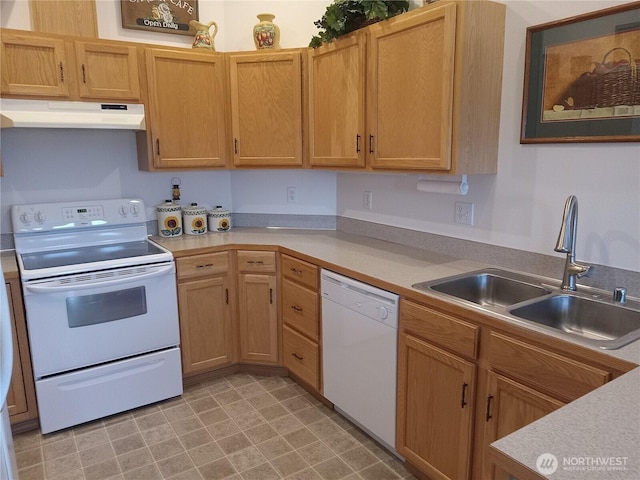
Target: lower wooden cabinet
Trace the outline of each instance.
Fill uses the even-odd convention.
[[[290,372],[318,392],[321,392],[321,329],[319,291],[319,270],[317,266],[283,253],[281,257],[282,273],[282,296],[283,346],[283,362]]]
[[[318,391],[319,390],[320,380],[319,362],[320,354],[318,344],[308,339],[285,324],[283,327],[283,362],[286,367],[298,377]]]
[[[485,400],[483,441],[485,448],[495,441],[543,417],[564,405],[564,403],[501,375],[488,371],[486,396],[479,398]],[[509,480],[509,475],[497,467],[489,464],[484,466],[482,478],[498,480]],[[485,450],[482,457],[487,457]]]
[[[238,272],[238,312],[240,343],[240,360],[244,362],[272,364],[277,364],[279,360],[278,322],[276,268],[275,252],[267,252],[237,251]]]
[[[36,418],[38,414],[36,401],[34,380],[32,370],[24,309],[19,279],[7,279],[5,284],[9,305],[13,338],[13,365],[12,378],[7,397],[7,406],[11,424],[22,422]]]
[[[181,258],[177,259],[178,294],[183,372],[184,376],[202,373],[216,367],[232,363],[234,358],[231,299],[232,295],[228,251]]]
[[[473,363],[437,347],[402,331],[399,336],[398,376],[397,451],[432,479],[465,479],[469,477],[475,392],[476,367]]]

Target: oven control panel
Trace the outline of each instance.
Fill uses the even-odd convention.
[[[12,224],[14,233],[25,233],[55,231],[60,231],[65,229],[88,228],[98,228],[110,226],[140,224],[146,222],[146,212],[143,201],[139,199],[110,199],[94,201],[49,203],[13,205],[11,209]]]

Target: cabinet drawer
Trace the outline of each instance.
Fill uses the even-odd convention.
[[[467,357],[476,358],[479,332],[479,327],[451,316],[440,313],[423,306],[403,300],[400,307],[401,317],[400,327],[424,339]]]
[[[292,372],[313,387],[319,390],[319,350],[318,345],[286,326],[283,327],[283,347],[284,365]]]
[[[282,275],[310,288],[312,290],[317,291],[319,286],[318,273],[318,267],[312,264],[284,254],[281,254],[281,261]]]
[[[549,391],[562,399],[571,401],[606,383],[611,377],[610,373],[588,365],[583,364],[569,358],[511,338],[492,331],[489,346],[489,357],[492,369],[502,372],[536,388]]]
[[[287,279],[283,279],[282,284],[282,317],[284,322],[309,337],[313,340],[317,341],[319,336],[318,306],[318,293],[310,290]]]
[[[224,274],[228,272],[229,268],[229,257],[228,252],[221,252],[217,253],[197,255],[176,259],[177,276],[178,280],[182,280],[207,276]]]
[[[275,252],[263,251],[237,251],[238,269],[241,272],[276,272],[276,256]]]

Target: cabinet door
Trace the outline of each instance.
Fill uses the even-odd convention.
[[[79,82],[79,95],[83,98],[100,98],[120,100],[138,100],[140,96],[137,55],[136,47],[104,43],[75,42],[75,48]]]
[[[315,166],[348,167],[364,167],[365,161],[365,76],[366,72],[365,61],[366,35],[354,35],[342,40],[338,40],[318,48],[309,50],[309,133],[310,165]]]
[[[373,168],[390,169],[448,170],[451,165],[452,111],[456,23],[456,4],[444,4],[404,20],[400,18],[389,26],[383,23],[370,26],[371,37],[368,49],[367,118],[369,163]]]
[[[2,44],[1,63],[1,93],[6,94],[43,96],[59,98],[70,97],[69,76],[75,73],[68,70],[65,51],[65,45],[63,40],[27,35],[3,33],[1,39]]]
[[[488,372],[488,384],[485,408],[485,426],[483,438],[485,450],[493,442],[539,419],[564,405],[564,403],[495,373]],[[498,468],[495,468],[491,465],[483,465],[484,474],[483,478],[507,480],[510,476]],[[487,458],[486,453],[482,458]]]
[[[184,375],[200,372],[222,365],[231,363],[233,359],[233,350],[231,316],[229,300],[229,276],[225,276],[187,282],[178,285],[182,359]]]
[[[19,278],[11,278],[6,281],[6,285],[13,336],[13,366],[12,377],[7,399],[8,410],[11,424],[27,421],[36,418],[38,414],[36,404],[35,387],[31,365],[29,343]]]
[[[146,52],[147,73],[149,93],[148,131],[150,137],[154,168],[202,168],[226,166],[225,146],[224,67],[223,56],[215,53],[193,53],[189,51],[180,52],[149,48]]]
[[[239,301],[240,343],[241,360],[262,363],[278,363],[278,331],[277,312],[276,279],[275,275],[255,274],[239,274]]]
[[[238,166],[302,166],[302,91],[301,52],[270,52],[265,54],[229,55],[231,110],[234,164]]]
[[[402,332],[399,339],[398,376],[397,448],[401,455],[431,478],[463,480],[469,477],[470,450],[472,434],[472,419],[476,369],[474,364]]]
[[[15,315],[13,305],[11,302],[12,296],[11,285],[8,283],[6,284],[7,296],[10,302],[9,307],[9,312],[11,317],[11,321],[13,346],[13,367],[11,381],[6,401],[9,415],[11,416],[27,412],[28,407],[25,386],[25,381],[22,368],[19,347],[15,322]]]

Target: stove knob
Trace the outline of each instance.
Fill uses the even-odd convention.
[[[35,220],[41,223],[45,221],[46,219],[46,214],[40,211],[35,214]]]
[[[140,210],[140,209],[139,205],[136,204],[132,204],[134,205],[131,205],[130,210],[132,214],[137,216],[139,214]]]
[[[22,213],[19,218],[22,223],[27,224],[31,222],[32,218],[32,217],[29,213],[25,212],[26,213]]]
[[[122,205],[124,206],[120,206],[118,210],[119,214],[123,217],[126,217],[128,212],[126,206]]]

